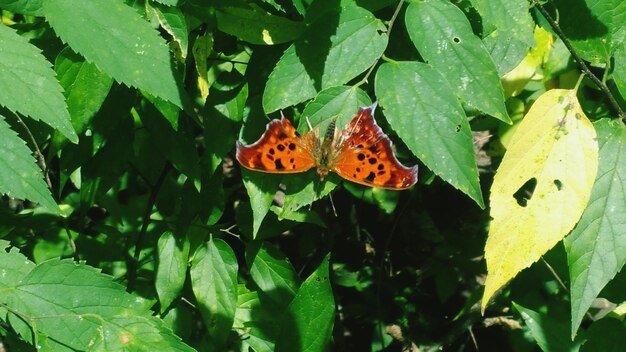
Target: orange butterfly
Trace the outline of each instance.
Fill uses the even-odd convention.
[[[273,173],[295,173],[304,172],[315,167],[322,181],[332,170],[345,179],[368,186],[397,190],[405,189],[415,184],[417,180],[417,165],[410,168],[403,166],[394,155],[391,142],[376,123],[373,116],[377,103],[367,107],[361,107],[350,123],[342,130],[335,129],[335,118],[331,121],[322,141],[318,127],[302,135],[298,135],[295,128],[290,121],[283,116],[280,120],[275,119],[268,123],[266,130],[259,140],[247,146],[237,142],[236,151],[236,158],[242,166],[252,170]]]

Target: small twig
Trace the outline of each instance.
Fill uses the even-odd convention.
[[[575,50],[566,36],[561,29],[559,25],[551,16],[544,7],[540,4],[538,0],[531,0],[532,4],[536,6],[549,23],[555,32],[562,41],[579,65],[585,75],[598,86],[607,97],[610,103],[616,111],[619,117],[622,121],[626,121],[626,116],[614,97],[605,83],[596,77],[590,70],[584,61]]]
[[[36,160],[37,164],[42,171],[44,175],[45,180],[49,188],[52,189],[52,187],[44,157],[33,135],[28,127],[17,113],[13,113],[18,123],[26,132],[33,146]]]
[[[127,291],[132,292],[133,291],[136,279],[138,266],[144,237],[147,232],[147,229],[150,223],[150,218],[157,196],[164,181],[172,166],[170,162],[166,162],[156,183],[151,189],[150,196],[144,213],[142,226],[135,240],[134,247],[135,245],[134,256],[129,261],[128,266],[128,284]]]
[[[66,223],[65,225],[65,230],[68,237],[68,239],[70,246],[72,249],[74,261],[78,263],[79,262],[79,258],[77,252],[77,248],[74,240],[70,230],[67,225]]]
[[[565,291],[565,292],[569,292],[569,290],[553,268],[542,256],[541,258],[542,262],[543,262],[551,273],[555,278],[559,284]]]
[[[404,0],[400,0],[389,22],[388,28],[387,31],[387,36],[390,37],[391,32],[396,19],[399,14],[400,11],[404,2]],[[363,79],[356,84],[357,87],[365,83],[367,83],[369,77],[372,73],[379,62],[381,60],[382,56],[376,60],[372,66],[371,66],[366,74]]]

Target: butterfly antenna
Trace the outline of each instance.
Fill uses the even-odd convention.
[[[338,216],[335,206],[332,196],[332,195],[333,194],[329,193],[329,197],[331,206],[335,217],[339,217]]]
[[[305,119],[307,123],[309,130],[310,131],[314,130],[313,129],[313,128],[308,117],[309,116],[305,116]]]

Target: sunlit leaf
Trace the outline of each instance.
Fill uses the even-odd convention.
[[[153,28],[130,7],[123,2],[112,0],[86,1],[78,0],[45,0],[44,7],[46,19],[60,38],[71,46],[73,50],[79,53],[118,81],[140,89],[182,107],[182,101],[171,62],[168,48],[163,40]],[[92,38],[99,38],[97,45]]]
[[[77,142],[78,138],[72,126],[70,117],[61,88],[49,63],[41,53],[39,49],[32,45],[24,38],[8,27],[0,24],[0,58],[0,92],[0,104],[11,111],[28,116],[36,120],[40,120],[56,129],[72,142]]]
[[[587,311],[602,289],[622,268],[626,262],[626,181],[626,161],[625,157],[626,129],[621,122],[604,119],[595,123],[599,148],[599,163],[597,177],[591,192],[589,203],[580,220],[570,235],[564,241],[568,257],[571,284],[572,336],[576,332]]]
[[[483,311],[494,293],[525,268],[529,266],[565,237],[578,221],[587,204],[597,171],[598,153],[595,130],[581,109],[574,91],[555,89],[544,93],[533,105],[519,126],[499,167],[492,186],[490,199],[492,220],[485,249],[485,256],[488,271],[482,303]]]
[[[469,124],[461,106],[443,76],[429,65],[415,62],[385,63],[379,69],[376,76],[376,91],[387,118],[390,124],[414,154],[418,156],[429,168],[444,180],[468,195],[480,206],[484,206],[478,179],[478,171],[474,154],[472,137]]]
[[[47,186],[41,170],[37,165],[31,151],[26,145],[9,126],[0,114],[0,139],[2,142],[2,151],[0,153],[0,193],[14,198],[25,199],[40,203],[45,208],[54,213],[59,213],[60,211]]]
[[[448,1],[438,0],[426,0],[410,3],[406,11],[405,20],[408,32],[413,43],[425,60],[446,77],[456,95],[465,103],[470,106],[506,122],[510,122],[504,103],[504,96],[496,67],[480,39],[474,35],[469,22],[461,10]]]

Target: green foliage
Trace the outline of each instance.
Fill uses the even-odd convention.
[[[8,351],[393,351],[409,350],[620,351],[624,345],[626,230],[624,127],[626,100],[626,4],[621,0],[540,1],[547,14],[558,20],[562,34],[532,0],[330,0],[89,0],[0,0],[0,340]],[[584,212],[570,235],[504,286],[481,314],[480,305],[485,279],[484,249],[494,210],[488,193],[505,152],[521,139],[515,132],[534,102],[552,88],[572,89],[596,132],[599,150],[597,178]],[[332,119],[343,129],[361,107],[376,103],[375,120],[393,142],[394,152],[403,165],[419,165],[419,184],[405,191],[366,188],[331,173],[322,181],[314,170],[299,174],[268,174],[241,168],[234,157],[236,141],[248,144],[258,140],[270,119],[286,116],[302,135],[318,125],[323,134]],[[532,182],[503,197],[521,206],[533,197]],[[541,232],[520,224],[506,240],[525,232],[540,237]],[[583,80],[574,56],[579,55],[590,70]],[[556,209],[544,210],[556,223],[564,217]],[[538,130],[523,138],[546,138],[548,130]]]

